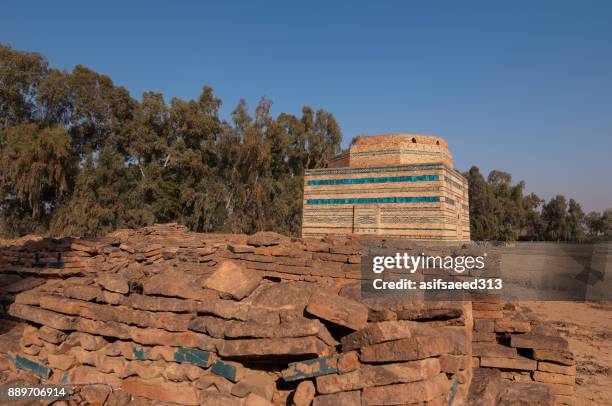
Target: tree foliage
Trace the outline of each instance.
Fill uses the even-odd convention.
[[[0,221],[1,233],[11,236],[28,233],[59,235],[99,235],[120,227],[137,227],[159,222],[180,222],[197,231],[255,232],[261,230],[275,230],[292,236],[300,232],[302,193],[304,169],[323,165],[340,150],[341,134],[339,126],[331,113],[304,106],[301,117],[282,112],[275,118],[271,112],[272,102],[262,98],[252,113],[243,99],[234,110],[228,122],[219,117],[222,102],[207,85],[196,100],[171,99],[167,104],[162,94],[146,91],[140,101],[133,100],[125,88],[115,85],[110,78],[78,64],[71,72],[52,69],[40,54],[17,51],[6,45],[0,45]]]
[[[468,180],[470,207],[471,238],[475,240],[498,240],[507,241],[522,240],[545,241],[578,241],[604,239],[610,239],[612,232],[609,219],[612,218],[612,208],[601,214],[593,212],[585,216],[579,203],[572,199],[568,202],[564,196],[558,195],[546,202],[533,193],[525,195],[525,185],[523,181],[513,184],[510,174],[496,170],[491,171],[486,181],[478,167],[473,166],[465,175]],[[607,220],[608,226],[603,225]]]

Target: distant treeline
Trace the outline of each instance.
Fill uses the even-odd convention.
[[[171,99],[168,104],[160,93],[146,92],[140,101],[133,99],[125,88],[115,85],[110,78],[79,65],[69,72],[51,68],[40,54],[13,50],[8,44],[0,46],[0,233],[8,237],[33,233],[44,235],[101,235],[118,228],[140,227],[155,223],[178,222],[200,232],[250,233],[261,230],[270,230],[289,235],[300,234],[303,178],[305,169],[320,167],[340,151],[342,135],[338,124],[331,113],[304,106],[300,117],[282,112],[275,117],[270,114],[271,102],[262,98],[252,113],[242,100],[232,112],[230,121],[219,118],[220,101],[209,87],[204,87],[198,100]],[[524,182],[512,186],[509,174],[493,170],[486,181],[475,167],[469,171],[471,228],[473,239],[582,240],[586,238],[610,238],[612,210],[584,215],[577,202],[559,196],[544,204],[536,195],[523,196]]]
[[[524,195],[525,182],[521,181],[513,185],[510,173],[495,170],[491,171],[486,180],[475,165],[466,174],[469,186],[471,239],[476,240],[498,240],[509,241],[520,240],[543,241],[591,241],[610,240],[612,236],[612,208],[606,209],[602,213],[592,212],[585,215],[579,203],[572,199],[567,200],[564,196],[558,195],[546,202],[533,193]]]

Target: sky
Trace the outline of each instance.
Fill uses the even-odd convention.
[[[273,101],[273,113],[287,112],[299,115],[304,104],[332,112],[342,127],[344,147],[356,135],[390,133],[423,133],[447,138],[457,169],[464,171],[476,164],[485,175],[494,168],[512,173],[514,181],[525,180],[528,191],[547,199],[559,193],[579,201],[585,211],[612,208],[612,1],[367,1],[215,1],[103,1],[93,2],[4,0],[0,9],[0,42],[21,50],[40,52],[48,58],[51,66],[70,70],[78,63],[110,76],[117,85],[125,86],[138,100],[144,91],[158,91],[167,98],[197,98],[204,84],[211,85],[224,104],[221,113],[225,119],[242,97],[253,107],[262,96]]]

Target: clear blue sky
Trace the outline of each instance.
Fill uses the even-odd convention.
[[[476,164],[485,174],[492,169],[502,169],[527,182],[528,190],[547,198],[559,193],[580,200],[585,210],[600,210],[612,205],[612,1],[399,1],[395,2],[285,1],[212,2],[162,1],[35,2],[3,1],[0,10],[0,41],[18,49],[42,52],[54,67],[71,69],[77,62],[108,75],[139,99],[145,90],[161,91],[166,97],[197,98],[203,84],[210,84],[224,101],[224,118],[243,96],[253,107],[262,95],[273,100],[275,113],[285,111],[298,114],[304,104],[333,112],[343,129],[345,146],[354,135],[393,132],[419,132],[444,136],[449,142],[459,171]]]

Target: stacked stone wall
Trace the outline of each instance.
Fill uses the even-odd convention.
[[[466,404],[475,368],[488,362],[472,350],[481,331],[478,322],[488,316],[479,312],[474,323],[471,302],[410,302],[360,298],[360,264],[364,241],[354,238],[294,239],[271,233],[260,233],[252,236],[190,233],[178,225],[164,225],[137,230],[116,232],[102,239],[41,240],[1,247],[0,295],[7,318],[27,323],[16,342],[0,337],[0,367],[8,371],[17,371],[41,382],[73,385],[72,401],[108,405],[157,402],[193,405],[379,405]],[[411,248],[409,241],[374,241],[389,248]],[[560,373],[541,369],[536,380],[545,372],[552,379]],[[509,378],[505,367],[487,366]],[[438,252],[463,249],[438,247]]]

